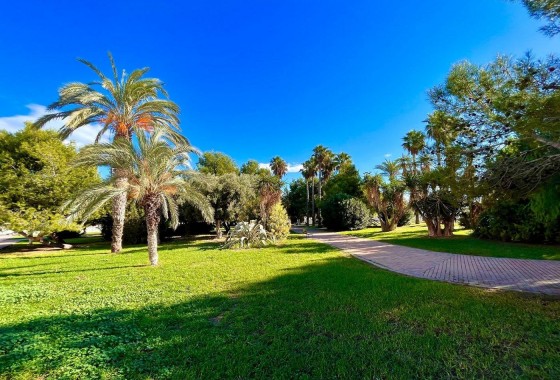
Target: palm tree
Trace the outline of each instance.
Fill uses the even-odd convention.
[[[314,186],[313,182],[315,175],[314,169],[313,164],[310,160],[303,162],[303,167],[300,171],[306,182],[306,225],[309,226],[309,221],[310,217],[309,212],[310,195],[309,182],[311,179],[312,183],[313,188]],[[314,213],[314,206],[313,211]]]
[[[438,167],[440,167],[442,163],[442,152],[451,142],[455,138],[452,128],[452,119],[442,111],[436,111],[429,115],[426,126],[426,132],[427,136],[434,140],[435,144],[436,158]]]
[[[401,164],[399,160],[394,160],[394,161],[386,159],[383,163],[376,166],[375,168],[381,171],[382,173],[383,174],[387,176],[391,182],[395,180],[401,169]]]
[[[418,173],[416,158],[419,153],[423,151],[426,145],[425,140],[425,134],[419,131],[413,130],[407,133],[403,139],[403,143],[402,146],[411,154],[412,158],[412,176],[416,177]],[[410,193],[412,200],[415,200],[417,195],[416,192],[416,188],[412,186]],[[415,209],[415,223],[418,224],[420,223],[420,218],[418,210]]]
[[[322,199],[322,187],[323,181],[328,180],[334,169],[334,155],[331,150],[321,145],[317,145],[313,150],[313,156],[317,171],[319,174],[318,190],[319,200],[320,202]],[[318,212],[318,227],[322,227],[322,221],[321,210],[319,207]]]
[[[432,159],[429,155],[425,154],[424,154],[419,157],[419,161],[422,173],[425,173],[430,171],[431,169]]]
[[[163,132],[159,130],[150,135],[140,131],[135,131],[136,141],[125,139],[118,139],[111,143],[89,145],[82,149],[77,158],[76,165],[85,166],[109,166],[119,171],[126,180],[124,187],[116,182],[122,177],[111,177],[103,182],[88,189],[66,204],[65,208],[70,214],[71,219],[87,220],[91,215],[108,201],[123,193],[143,208],[146,220],[149,260],[152,265],[158,265],[158,227],[162,213],[164,218],[170,219],[172,228],[176,228],[178,224],[178,203],[185,201],[190,203],[201,211],[205,220],[212,221],[212,210],[205,196],[194,188],[188,180],[187,175],[196,175],[186,170],[190,162],[188,154],[193,151],[193,147],[182,145],[172,147],[165,139]]]
[[[400,157],[402,158],[397,159],[398,164],[400,164],[401,169],[403,177],[405,177],[409,175],[411,171],[412,161],[409,155],[404,155],[404,154]]]
[[[128,75],[123,71],[120,78],[112,55],[109,53],[113,76],[112,80],[91,63],[82,59],[78,59],[97,74],[99,81],[88,83],[73,82],[65,85],[59,90],[59,98],[47,108],[58,111],[39,118],[33,125],[38,129],[54,119],[62,119],[64,123],[59,132],[64,139],[75,131],[89,124],[98,124],[102,127],[95,140],[96,144],[106,132],[112,132],[115,141],[119,139],[130,140],[136,130],[151,131],[158,129],[165,131],[166,137],[176,144],[191,145],[179,132],[178,105],[167,99],[168,95],[159,79],[143,77],[150,68],[137,69]],[[125,218],[126,194],[121,192],[113,198],[112,213],[113,223],[111,252],[119,252],[122,248],[122,237]],[[116,178],[116,187],[127,188],[126,176],[116,168],[112,168],[112,175]]]
[[[334,160],[335,170],[338,172],[345,167],[352,163],[352,160],[350,155],[344,152],[335,155]]]
[[[274,175],[280,179],[287,173],[288,169],[287,163],[281,158],[281,157],[277,156],[270,161],[270,167]]]
[[[417,170],[416,165],[416,157],[425,147],[425,134],[419,131],[413,130],[407,133],[403,139],[403,145],[402,143],[403,148],[407,150],[411,154],[412,158],[413,172],[415,175]]]

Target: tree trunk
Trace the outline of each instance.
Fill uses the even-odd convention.
[[[144,207],[146,221],[147,233],[147,239],[149,259],[152,266],[158,266],[158,227],[160,220],[159,210],[159,206],[157,198],[153,198],[146,201]]]
[[[382,217],[379,218],[381,226],[382,232],[389,232],[395,230],[397,226],[397,219],[396,221],[394,217],[389,218],[387,214],[383,212],[382,214],[381,212]]]
[[[217,219],[215,220],[216,230],[216,237],[219,239],[223,238],[222,237],[221,224],[221,220]]]
[[[395,222],[393,221],[392,221],[388,223],[386,222],[381,222],[382,233],[383,232],[389,232],[395,230],[397,226]]]
[[[312,225],[315,226],[316,219],[315,216],[315,187],[314,178],[316,177],[313,177],[312,180],[312,190],[311,194],[312,210],[311,217],[312,215]]]
[[[433,219],[429,218],[424,218],[428,228],[428,235],[431,237],[436,237],[440,235],[440,231],[441,229],[438,221],[434,221]]]
[[[420,222],[420,216],[418,211],[416,209],[415,212],[415,224],[419,224]]]
[[[112,230],[111,253],[117,253],[122,250],[122,243],[127,201],[127,193],[125,192],[118,195],[113,199],[112,208],[112,215],[113,223]],[[116,170],[114,176],[118,176],[115,184],[117,188],[122,189],[126,188],[129,180],[121,175],[123,174]]]
[[[319,203],[321,203],[322,197],[322,175],[320,172],[319,177],[318,189],[319,197]],[[321,209],[319,206],[318,211],[318,227],[321,228],[322,226],[322,220]]]
[[[444,227],[442,230],[442,236],[446,237],[450,237],[453,236],[454,226],[454,220],[452,219],[453,220],[444,221],[443,223]]]
[[[309,204],[310,200],[309,187],[309,182],[306,178],[306,226],[309,226]]]

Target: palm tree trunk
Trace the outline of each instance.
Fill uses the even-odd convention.
[[[152,266],[158,266],[158,228],[160,219],[159,210],[159,206],[157,198],[150,198],[144,202],[144,208],[146,221],[147,233],[147,239],[149,259]]]
[[[306,178],[306,226],[309,226],[309,204],[310,200],[309,187],[309,182]]]
[[[118,195],[113,199],[112,206],[112,215],[113,223],[112,230],[111,253],[117,253],[122,250],[122,243],[125,219],[127,198],[127,193],[124,192]],[[117,177],[116,182],[116,187],[121,189],[126,187],[128,183],[128,179],[121,174],[118,170],[114,170]]]
[[[321,202],[322,198],[322,175],[320,172],[319,177],[318,188],[319,198],[319,202]],[[318,227],[321,228],[322,226],[322,220],[321,209],[319,206],[318,211]]]
[[[313,175],[312,182],[311,200],[312,204],[312,214],[311,212],[312,220],[312,225],[315,226],[315,220],[316,222],[315,213],[315,184],[314,180],[315,178]]]

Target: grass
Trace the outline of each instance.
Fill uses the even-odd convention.
[[[556,260],[560,260],[560,246],[556,245],[540,245],[532,244],[510,243],[480,239],[470,236],[471,230],[459,230],[455,232],[455,236],[447,238],[429,238],[426,225],[414,225],[396,228],[397,230],[389,232],[382,232],[380,228],[372,228],[356,231],[348,231],[342,233],[348,235],[376,240],[398,245],[424,249],[441,252],[493,257],[501,257],[525,259]]]
[[[503,293],[406,277],[379,269],[347,256],[333,248],[304,238],[293,237],[280,247],[257,250],[221,251],[213,241],[199,240],[176,242],[162,246],[160,254],[161,267],[149,268],[145,246],[129,247],[123,254],[109,255],[106,243],[64,251],[0,253],[0,378],[11,379],[63,378],[146,379],[299,378],[497,378],[501,380],[517,378],[560,378],[560,301],[512,293]]]

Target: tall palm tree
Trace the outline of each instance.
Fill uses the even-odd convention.
[[[386,159],[382,164],[376,165],[376,167],[375,168],[379,170],[385,175],[389,178],[389,181],[393,181],[396,180],[398,174],[401,169],[401,165],[399,161],[400,160],[390,160]]]
[[[38,129],[54,119],[61,119],[65,122],[59,133],[64,139],[77,130],[89,124],[98,124],[102,127],[95,140],[96,144],[106,132],[112,133],[115,141],[119,139],[130,140],[136,130],[149,131],[160,129],[164,131],[167,138],[178,144],[191,145],[179,132],[178,106],[168,99],[168,95],[159,79],[143,77],[150,68],[137,69],[128,75],[123,71],[119,76],[112,54],[108,53],[112,69],[113,78],[108,77],[89,61],[78,59],[93,71],[99,78],[97,82],[87,83],[74,82],[64,85],[59,91],[59,98],[47,108],[56,112],[48,114],[38,119],[33,125]],[[126,194],[121,192],[113,198],[112,211],[113,224],[111,252],[119,252],[122,248],[122,237],[125,219]],[[116,180],[116,187],[126,188],[126,175],[113,167],[112,174]]]
[[[319,174],[318,190],[319,200],[320,202],[322,199],[322,185],[325,180],[328,180],[328,178],[332,173],[334,169],[334,156],[333,152],[329,149],[321,145],[317,145],[313,150],[313,156],[317,171]],[[318,210],[318,227],[322,227],[322,222],[321,207]]]
[[[418,173],[417,163],[416,159],[418,154],[423,151],[426,145],[424,132],[413,130],[407,133],[403,139],[403,143],[402,146],[409,152],[412,157],[412,173],[409,173],[414,177],[416,177]],[[415,186],[410,189],[411,200],[415,200],[417,196],[417,190]],[[419,225],[420,219],[419,211],[415,209],[415,223]]]
[[[150,135],[136,130],[136,141],[125,139],[118,139],[111,143],[89,145],[81,150],[76,161],[76,165],[85,166],[109,166],[117,170],[127,180],[124,187],[117,183],[120,177],[111,177],[103,182],[88,189],[66,204],[65,208],[73,219],[87,220],[90,216],[107,202],[122,194],[133,200],[143,208],[146,221],[149,258],[151,265],[158,265],[158,227],[162,214],[165,219],[170,219],[172,227],[176,228],[178,224],[178,202],[187,201],[200,210],[207,221],[212,221],[212,210],[205,196],[194,188],[186,177],[190,173],[185,169],[190,167],[189,153],[193,152],[193,147],[182,145],[172,147],[164,137],[163,132],[159,130]]]
[[[310,195],[309,182],[312,181],[312,187],[313,185],[315,174],[312,161],[308,160],[303,163],[303,167],[300,171],[306,182],[306,225],[309,226],[309,222],[310,216],[309,211]],[[314,206],[313,211],[314,213]]]
[[[270,160],[270,167],[274,175],[280,179],[287,173],[288,169],[287,163],[281,158],[281,157],[277,156]]]
[[[412,158],[413,169],[413,173],[416,174],[417,170],[416,165],[416,158],[419,153],[425,148],[425,134],[419,131],[413,130],[407,133],[403,139],[403,145],[402,143],[403,148],[407,150],[411,154]]]

